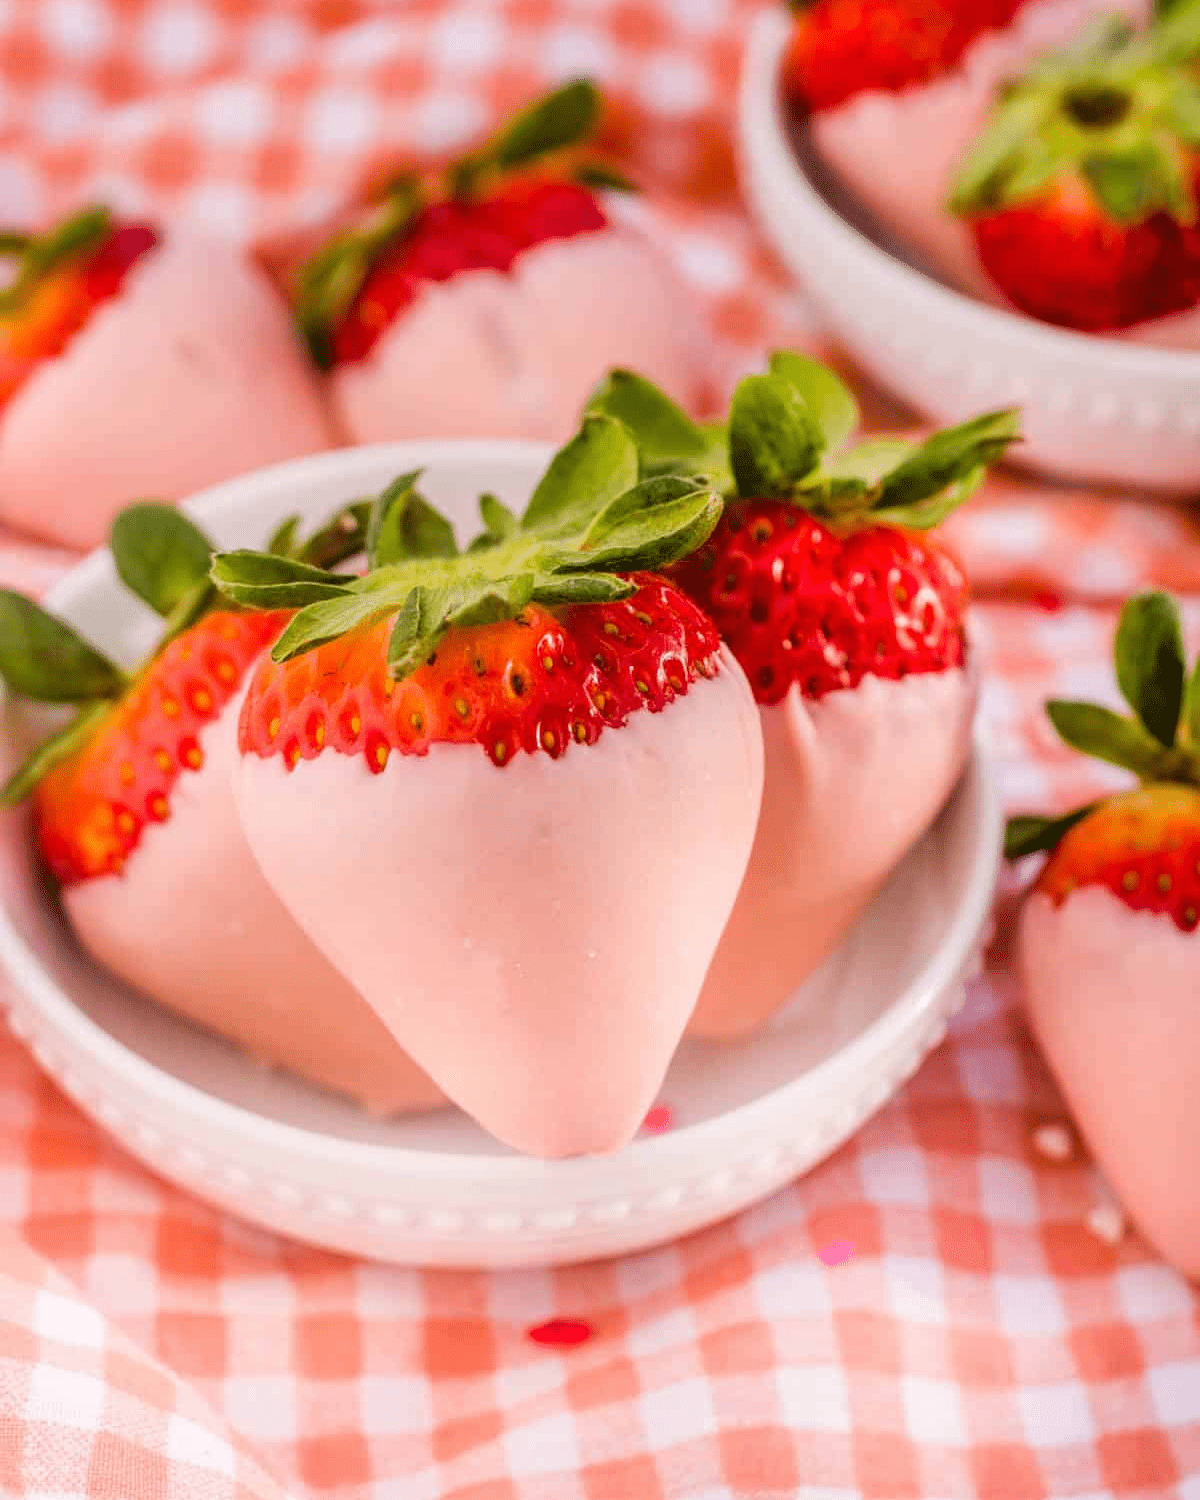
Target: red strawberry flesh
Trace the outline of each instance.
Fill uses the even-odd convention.
[[[45,775],[34,793],[34,812],[41,850],[55,876],[63,885],[120,872],[148,825],[169,818],[171,793],[180,777],[204,764],[199,736],[238,692],[247,669],[279,633],[287,617],[278,613],[248,614],[220,612],[211,615],[168,645],[112,710],[85,747]]]
[[[806,698],[817,699],[837,689],[854,688],[868,674],[890,680],[963,666],[966,651],[963,618],[967,600],[967,582],[954,560],[935,542],[888,527],[874,525],[842,537],[789,501],[755,499],[732,502],[709,542],[673,570],[675,579],[706,611],[744,669],[759,704],[779,703],[796,682]]]
[[[1181,931],[1193,932],[1200,916],[1200,791],[1184,785],[1158,784],[1111,799],[1066,833],[1042,871],[1035,887],[1059,906],[1080,887],[1105,887],[1129,909],[1168,915]]]
[[[517,619],[496,624],[454,628],[445,636],[432,659],[396,683],[385,669],[390,620],[279,665],[265,659],[256,672],[243,709],[240,734],[242,751],[264,757],[280,754],[289,768],[328,749],[363,758],[373,773],[382,772],[391,754],[424,755],[434,743],[481,745],[496,765],[506,765],[520,751],[560,757],[571,743],[594,744],[605,728],[618,728],[640,708],[656,712],[687,691],[697,677],[714,675],[720,641],[711,623],[695,605],[664,579],[638,574],[638,593],[617,603],[548,609],[530,605]]]
[[[1113,223],[1087,195],[1058,193],[1029,204],[1011,207],[972,220],[971,227],[983,267],[1016,308],[1050,323],[1091,332],[1114,330],[1191,308],[1200,297],[1200,235],[1163,211],[1132,227]]]
[[[579,185],[541,178],[512,180],[488,199],[437,202],[426,207],[396,247],[371,270],[350,308],[332,335],[334,364],[350,363],[365,358],[386,329],[415,300],[424,285],[445,281],[471,269],[510,273],[520,255],[536,245],[601,230],[608,222],[594,194]]]
[[[97,307],[119,293],[131,268],[159,242],[156,231],[143,223],[120,224],[96,249],[49,272],[35,286],[19,310],[0,318],[0,405],[8,402],[40,364],[63,353],[75,335],[81,331]]]
[[[949,71],[984,32],[1006,27],[1027,0],[892,0],[819,0],[801,10],[783,68],[788,91],[812,110],[832,109],[860,93],[872,90],[894,92],[924,84]]]

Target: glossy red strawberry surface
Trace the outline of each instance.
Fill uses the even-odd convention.
[[[659,711],[686,692],[697,677],[715,674],[720,641],[713,626],[695,604],[662,578],[637,574],[640,588],[626,601],[548,609],[530,605],[514,621],[450,629],[431,659],[405,679],[394,683],[385,666],[391,620],[344,637],[280,665],[265,658],[253,676],[241,719],[240,740],[243,753],[282,756],[289,767],[329,750],[364,758],[371,771],[382,772],[393,752],[421,756],[435,743],[479,745],[497,766],[509,763],[520,752],[543,752],[557,759],[571,743],[593,744],[606,728],[617,729],[639,710]]]
[[[86,255],[69,260],[37,281],[18,309],[0,316],[0,405],[8,401],[42,362],[60,355],[98,307],[119,292],[131,268],[159,242],[157,232],[146,224],[117,225],[103,243]]]
[[[392,322],[413,302],[424,284],[446,281],[465,270],[511,271],[519,255],[535,245],[603,229],[608,222],[594,194],[575,184],[537,177],[513,179],[485,200],[451,200],[434,203],[423,209],[409,231],[385,259],[372,269],[346,315],[333,331],[332,352],[335,365],[363,359]]]
[[[1064,835],[1039,877],[1036,888],[1059,905],[1079,888],[1098,885],[1108,889],[1129,909],[1167,915],[1184,932],[1195,930],[1200,913],[1200,790],[1185,785],[1159,784],[1110,799]]]
[[[968,591],[963,573],[950,555],[931,539],[882,526],[867,527],[841,537],[793,503],[774,500],[733,501],[709,541],[672,571],[675,580],[706,610],[741,665],[760,704],[778,703],[795,682],[806,698],[817,699],[837,689],[856,687],[867,674],[890,679],[962,666],[966,651],[964,620]]]
[[[83,747],[43,777],[34,794],[34,812],[41,850],[55,876],[64,884],[120,872],[148,824],[167,821],[172,790],[181,775],[201,769],[204,754],[198,738],[237,693],[248,668],[279,633],[288,616],[277,613],[248,614],[221,612],[210,615],[168,645],[109,712]]]
[[[951,69],[973,42],[987,31],[1006,27],[1027,0],[895,0],[819,0],[800,9],[784,66],[785,84],[790,94],[811,110],[831,109],[862,92],[877,90],[892,92],[926,83]]]
[[[970,222],[983,267],[1012,304],[1030,315],[1058,325],[1093,332],[1124,328],[1142,321],[1186,310],[1200,301],[1200,233],[1162,211],[1133,226],[1114,223],[1087,194],[1056,192],[1037,202],[1003,209]]]

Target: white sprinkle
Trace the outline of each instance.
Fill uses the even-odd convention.
[[[1037,1127],[1033,1132],[1032,1139],[1035,1151],[1044,1158],[1055,1163],[1064,1163],[1073,1159],[1076,1153],[1073,1139],[1070,1132],[1065,1126],[1048,1124]]]
[[[1114,1204],[1102,1204],[1092,1209],[1087,1218],[1088,1229],[1107,1245],[1116,1245],[1123,1239],[1126,1229],[1125,1216],[1119,1207]]]

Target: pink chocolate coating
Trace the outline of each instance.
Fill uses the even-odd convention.
[[[181,499],[204,487],[268,464],[327,449],[334,441],[315,380],[294,334],[286,306],[241,250],[172,225],[160,244],[133,267],[119,295],[101,305],[61,355],[43,363],[0,414],[0,519],[33,535],[82,550],[103,544],[116,511],[135,498]]]
[[[693,403],[696,381],[695,315],[672,267],[650,242],[630,228],[617,226],[564,240],[545,242],[521,254],[510,273],[475,269],[423,288],[414,304],[395,321],[364,360],[337,367],[330,380],[338,420],[351,441],[362,443],[419,437],[515,437],[564,441],[576,428],[582,406],[601,378],[614,366],[633,366],[686,407]]]
[[[744,883],[701,995],[689,1032],[713,1040],[740,1036],[762,1025],[833,951],[884,881],[940,811],[967,762],[976,692],[972,675],[956,669],[893,681],[867,676],[856,689],[835,692],[815,702],[806,700],[795,684],[781,703],[760,708],[765,750],[764,788],[759,827]]]
[[[1200,1184],[1194,1156],[1200,1121],[1200,936],[1182,932],[1166,915],[1131,911],[1104,887],[1082,887],[1057,908],[1045,894],[1033,893],[1021,914],[1019,958],[1027,1011],[1036,1037],[1097,1162],[1150,1242],[1185,1275],[1200,1280]]]
[[[1189,351],[1200,350],[1200,305],[1169,316],[1152,319],[1119,332],[1115,336],[1129,341],[1166,349]]]
[[[123,873],[81,882],[64,889],[66,911],[84,947],[99,962],[131,986],[204,1027],[232,1039],[265,1065],[279,1066],[362,1103],[373,1113],[388,1114],[429,1109],[445,1102],[440,1092],[400,1049],[374,1013],[302,934],[263,878],[242,833],[234,805],[232,779],[238,761],[237,730],[241,694],[200,734],[203,768],[181,775],[172,792],[168,821],[147,826]]]
[[[393,754],[383,774],[372,775],[362,758],[326,752],[288,772],[281,757],[244,756],[235,791],[246,834],[266,874],[301,926],[374,1007],[393,1034],[452,1098],[500,1140],[529,1155],[556,1157],[616,1151],[632,1139],[658,1091],[735,898],[754,836],[762,785],[762,742],[753,698],[737,664],[723,651],[721,670],[658,713],[639,711],[590,746],[570,746],[561,759],[523,753],[500,769],[475,745],[436,744],[422,757]]]

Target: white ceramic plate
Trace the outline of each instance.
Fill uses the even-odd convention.
[[[800,131],[792,138],[781,102],[780,67],[792,21],[780,4],[759,16],[751,29],[740,86],[739,139],[743,183],[755,215],[782,260],[800,280],[824,319],[864,368],[931,420],[951,424],[995,407],[1022,405],[1026,440],[1016,458],[1051,475],[1077,480],[1143,486],[1179,495],[1200,491],[1200,354],[1148,347],[1059,329],[967,297],[934,279],[849,202]]]
[[[546,1163],[517,1157],[456,1111],[385,1123],[294,1079],[266,1074],[228,1045],[176,1019],[108,978],[80,953],[39,874],[24,813],[3,814],[0,823],[0,964],[10,977],[10,1025],[67,1093],[153,1170],[237,1214],[297,1238],[358,1254],[407,1263],[483,1266],[564,1262],[618,1253],[662,1242],[727,1216],[811,1167],[852,1133],[917,1067],[962,999],[989,910],[1001,845],[1002,821],[987,756],[980,749],[938,823],[888,884],[849,940],[768,1033],[734,1046],[682,1045],[660,1095],[675,1117],[669,1133],[641,1138],[617,1157]],[[549,450],[524,443],[404,443],[319,456],[220,486],[186,507],[222,546],[255,545],[291,510],[315,520],[346,499],[376,492],[397,473],[425,465],[427,493],[463,527],[474,528],[474,496],[487,487],[519,506],[545,465]],[[50,593],[47,603],[123,661],[135,660],[154,637],[155,621],[117,582],[107,552],[94,554]]]

